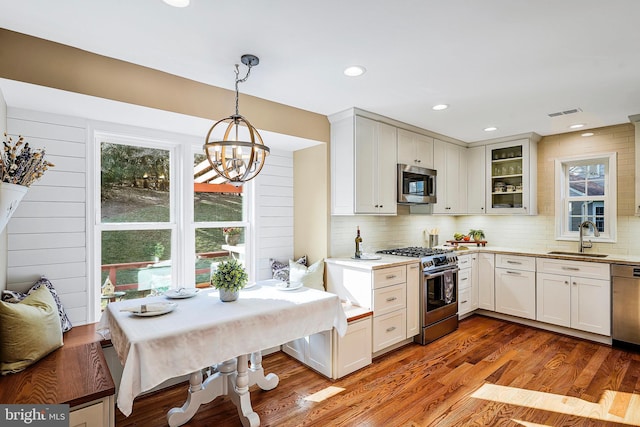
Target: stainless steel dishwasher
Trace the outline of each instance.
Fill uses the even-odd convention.
[[[640,348],[640,267],[630,265],[615,264],[611,265],[612,285],[612,331],[613,345],[622,346],[631,346],[636,348]]]

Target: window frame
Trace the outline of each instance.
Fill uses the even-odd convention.
[[[243,186],[243,221],[195,223],[194,216],[193,156],[203,148],[199,137],[101,122],[89,123],[88,132],[91,143],[87,149],[88,170],[93,171],[87,174],[87,187],[88,191],[86,207],[87,229],[87,266],[89,283],[94,284],[87,289],[88,317],[98,321],[101,315],[101,235],[102,231],[125,230],[171,229],[172,287],[178,287],[185,283],[195,285],[195,264],[196,260],[195,245],[195,230],[204,224],[208,227],[219,227],[240,226],[245,227],[245,262],[250,280],[255,280],[255,272],[252,235],[252,227],[254,207],[253,186],[250,181]],[[170,157],[170,218],[168,223],[101,223],[101,142],[130,145],[168,150]]]
[[[604,204],[604,232],[600,232],[599,237],[589,235],[589,239],[595,242],[617,242],[617,152],[612,152],[564,157],[555,159],[555,206],[556,240],[569,241],[579,241],[579,231],[569,231],[569,202],[586,198],[584,197],[570,197],[568,173],[568,167],[578,163],[593,162],[601,162],[605,164],[604,185],[604,196],[585,197],[589,200],[602,200]]]

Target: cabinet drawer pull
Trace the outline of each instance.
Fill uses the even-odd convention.
[[[460,278],[461,282],[462,280],[466,280],[469,278],[465,277],[464,278]]]
[[[564,284],[567,285],[570,283],[568,281],[564,281]]]
[[[387,274],[386,279],[392,279],[398,277],[395,275],[388,275]]]
[[[573,271],[579,271],[580,269],[576,267],[574,267],[562,266],[563,271],[564,270]]]
[[[515,271],[506,271],[507,274],[514,275],[521,275],[521,272]]]
[[[391,302],[397,300],[397,297],[390,297],[386,299],[387,302]]]
[[[416,265],[408,267],[411,269],[416,269],[419,267]]]
[[[391,332],[395,330],[397,328],[394,326],[388,328],[387,327],[386,332]]]
[[[507,260],[507,263],[512,264],[520,265],[523,263],[518,261]]]
[[[465,300],[460,302],[462,303],[460,304],[465,304],[469,301]]]

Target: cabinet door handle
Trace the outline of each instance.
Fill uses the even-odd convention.
[[[397,300],[397,297],[390,297],[386,299],[387,302],[391,302]]]
[[[465,277],[460,279],[461,281],[469,279]]]
[[[520,265],[523,263],[521,262],[509,260],[507,260],[507,263],[511,264]]]
[[[574,267],[562,266],[563,271],[564,270],[573,271],[579,271],[580,269],[576,267]]]
[[[398,277],[395,275],[388,275],[387,274],[386,279],[392,279]]]
[[[414,269],[418,269],[418,266],[416,265],[408,267],[413,270]]]
[[[394,326],[388,328],[387,327],[386,332],[391,332],[395,330],[397,328]]]
[[[469,301],[465,300],[460,302],[462,303],[460,304],[465,304]]]
[[[564,284],[567,285],[570,283],[568,281],[564,281]]]
[[[574,280],[574,282],[572,282],[573,286],[577,286],[577,284]]]
[[[514,275],[521,275],[521,273],[516,271],[506,271],[507,274]]]

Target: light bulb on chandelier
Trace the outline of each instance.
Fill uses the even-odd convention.
[[[238,84],[247,81],[252,67],[258,65],[260,59],[253,55],[242,55],[241,62],[248,67],[247,74],[243,79],[239,79],[239,64],[235,65],[236,80],[235,85],[235,114],[216,122],[210,129],[206,137],[204,147],[205,154],[212,168],[216,174],[235,186],[239,186],[252,179],[259,174],[270,151],[268,147],[264,145],[262,138],[256,128],[252,126],[248,120],[239,114],[238,101],[239,95]],[[212,136],[217,127],[224,129],[223,140],[216,140]],[[247,153],[243,154],[245,148]]]

